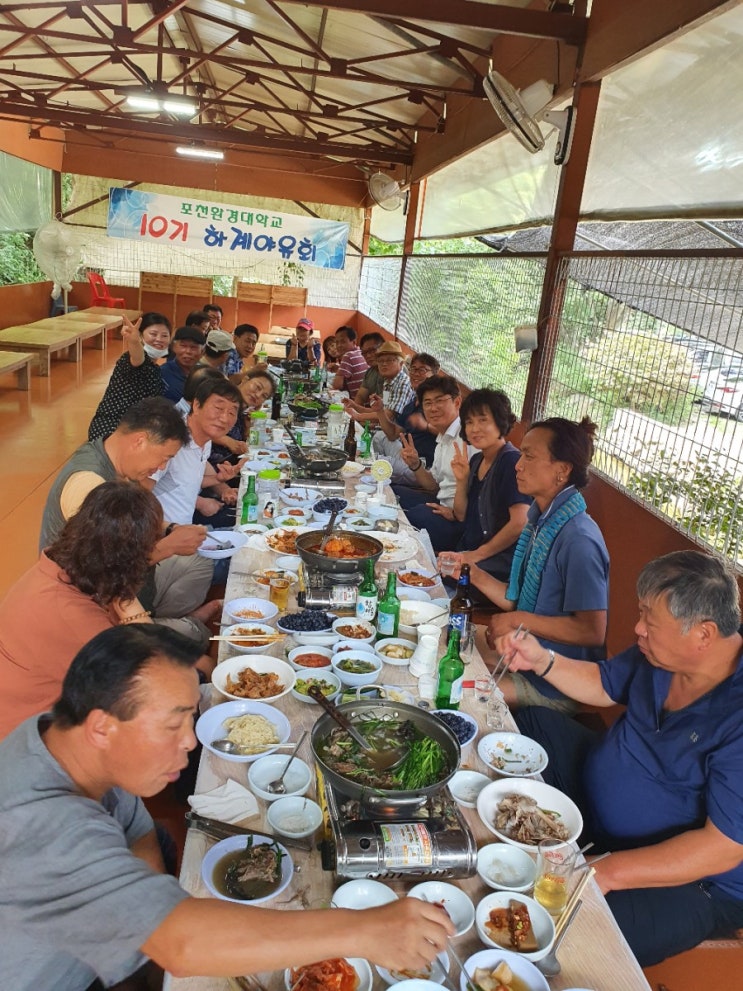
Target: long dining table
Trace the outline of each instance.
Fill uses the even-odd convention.
[[[648,991],[649,985],[641,968],[620,931],[597,884],[592,879],[585,888],[582,907],[568,929],[558,953],[561,972],[548,980],[553,991],[584,988],[593,991]],[[322,869],[319,851],[314,847],[309,853],[292,847],[290,851],[296,870],[290,886],[274,900],[262,906],[283,911],[329,908],[333,892],[344,880]],[[242,596],[259,594],[260,586],[253,579],[259,569],[275,566],[276,556],[265,544],[258,534],[232,556],[225,601]],[[247,787],[247,764],[227,761],[204,749],[202,753],[195,790],[202,795],[232,779]],[[195,829],[188,830],[180,876],[181,885],[195,897],[210,897],[200,877],[201,861],[214,840]],[[321,712],[315,704],[302,703],[288,694],[275,703],[291,721],[291,740],[297,740],[303,729],[310,730]],[[165,991],[227,991],[234,988],[228,978],[202,977],[176,978],[166,974]],[[434,568],[429,549],[399,511],[400,533],[407,533],[416,546],[414,557],[405,559],[405,567]],[[398,685],[417,695],[417,682],[405,666],[384,664],[379,683]],[[476,809],[461,809],[479,847],[498,840],[481,821]],[[469,931],[451,942],[461,960],[484,948],[474,925]],[[486,733],[486,704],[477,701],[472,690],[466,687],[460,710],[477,718],[481,734]],[[476,903],[491,891],[477,875],[454,882]],[[498,775],[479,759],[476,741],[463,752],[461,767],[477,770],[495,779]],[[468,655],[465,683],[487,674],[487,667],[476,649]],[[239,825],[270,833],[265,816],[268,805],[258,799],[259,813],[242,821]],[[283,972],[258,974],[268,991],[284,991]],[[406,880],[384,881],[401,897],[426,876],[416,876]],[[384,555],[376,567],[381,589],[387,572],[400,564],[384,562]],[[307,739],[298,755],[312,766],[311,747]],[[281,657],[294,644],[290,641],[268,651]],[[346,498],[354,500],[355,479],[346,481]],[[219,661],[233,654],[228,644],[220,643]],[[386,986],[374,969],[374,991],[379,991]],[[458,975],[453,966],[449,973],[455,985],[459,985]],[[210,702],[225,701],[214,688]],[[285,938],[285,930],[277,928],[277,938]],[[394,501],[391,490],[387,488],[387,501]],[[317,797],[311,788],[308,797]],[[291,598],[289,608],[297,608]]]

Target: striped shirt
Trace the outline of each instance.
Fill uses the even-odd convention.
[[[350,398],[354,398],[360,386],[369,367],[366,362],[359,347],[355,345],[343,356],[340,363],[339,372],[343,377],[346,389],[349,393]]]

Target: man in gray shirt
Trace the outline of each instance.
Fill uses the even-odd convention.
[[[446,913],[429,903],[407,898],[373,910],[305,910],[287,940],[287,917],[272,910],[189,896],[164,870],[152,822],[141,801],[177,779],[195,742],[192,718],[200,697],[194,664],[201,653],[196,645],[169,628],[133,623],[104,631],[88,643],[73,660],[52,713],[29,718],[0,744],[0,984],[8,991],[86,991],[98,978],[106,987],[135,973],[149,959],[179,976],[202,975],[224,976],[296,966],[329,957],[360,956],[396,969],[421,967],[443,949],[453,929]]]

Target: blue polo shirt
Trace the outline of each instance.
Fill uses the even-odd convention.
[[[176,403],[182,398],[187,375],[178,363],[175,358],[170,358],[164,364],[160,366],[160,371],[164,386],[164,397],[174,403]]]
[[[597,834],[605,838],[609,849],[632,848],[654,844],[678,834],[702,827],[708,817],[725,836],[743,845],[743,654],[734,674],[699,699],[677,712],[662,711],[673,674],[651,665],[636,646],[599,665],[603,687],[613,700],[628,707],[624,715],[607,731],[585,761],[584,778],[587,800]],[[743,865],[723,873],[702,879],[730,898],[743,902]]]

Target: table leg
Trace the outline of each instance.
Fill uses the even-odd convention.
[[[18,369],[17,374],[17,385],[19,390],[28,391],[30,388],[30,363],[31,359],[28,359],[22,368]]]

